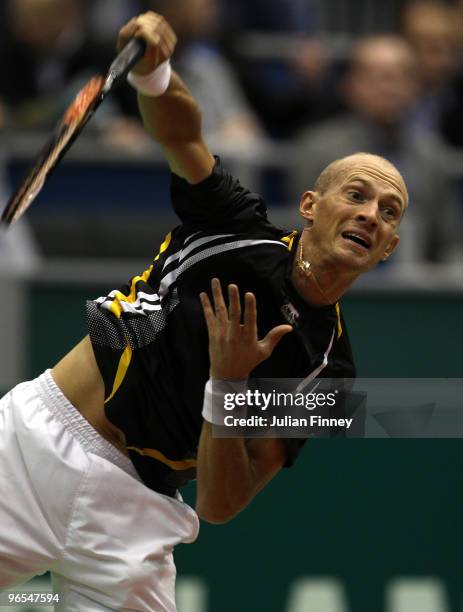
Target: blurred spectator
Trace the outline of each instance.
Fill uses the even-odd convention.
[[[327,122],[301,133],[299,140],[300,149],[299,156],[300,162],[295,170],[292,183],[294,198],[299,198],[302,193],[313,185],[320,171],[332,160],[359,151],[367,151],[381,155],[391,160],[403,174],[409,190],[411,205],[404,218],[400,231],[403,240],[393,260],[417,264],[422,261],[450,261],[461,258],[462,224],[459,209],[448,181],[429,151],[418,135],[411,133],[407,125],[407,119],[416,102],[419,84],[417,77],[416,60],[411,49],[403,39],[393,36],[378,36],[363,39],[355,46],[352,62],[344,84],[345,95],[351,111],[338,119]]]
[[[315,39],[307,39],[301,40],[292,40],[292,48],[286,56],[253,57],[239,49],[231,51],[229,47],[227,53],[237,72],[247,97],[268,133],[275,139],[291,139],[306,123],[314,123],[332,116],[345,108],[337,87],[338,75],[343,66],[330,63],[328,55],[322,43]]]
[[[237,72],[247,96],[271,136],[282,139],[291,138],[296,130],[309,121],[317,121],[333,114],[342,107],[342,102],[336,91],[335,84],[337,67],[330,62],[329,51],[318,37],[319,27],[319,14],[314,2],[307,0],[257,0],[253,3],[242,0],[222,0],[224,8],[224,29],[221,41],[225,53]]]
[[[441,117],[450,104],[453,93],[453,82],[459,66],[458,39],[454,9],[447,4],[438,0],[413,0],[405,5],[402,20],[403,33],[414,49],[418,62],[418,70],[420,85],[420,93],[412,119],[416,129],[435,133],[439,133]]]
[[[0,98],[6,106],[8,124],[13,127],[30,128],[38,128],[49,127],[63,111],[78,89],[78,84],[96,70],[107,65],[107,55],[102,48],[84,36],[83,20],[84,16],[80,0],[8,0],[9,30],[0,43],[0,68],[2,75],[0,86]]]
[[[3,104],[7,127],[25,129],[49,129],[62,114],[77,92],[89,77],[96,73],[105,73],[115,54],[115,38],[114,31],[110,45],[93,37],[87,23],[86,3],[82,0],[8,0],[7,12],[9,16],[7,35],[0,41],[0,69],[2,76],[0,87],[0,121]],[[111,144],[120,146],[126,149],[144,150],[150,141],[137,118],[125,118],[122,112],[129,112],[135,104],[135,92],[126,84],[117,90],[98,111],[87,129],[95,131]]]
[[[257,119],[247,103],[233,69],[214,45],[214,39],[218,28],[219,6],[216,0],[146,0],[146,8],[161,13],[170,23],[178,37],[177,47],[173,57],[173,66],[191,90],[202,110],[204,133],[213,146],[230,149],[248,147],[260,143],[264,135]]]

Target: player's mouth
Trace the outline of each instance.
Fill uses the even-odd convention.
[[[341,235],[343,239],[358,246],[363,250],[370,250],[372,243],[370,236],[362,232],[356,231],[344,231]]]

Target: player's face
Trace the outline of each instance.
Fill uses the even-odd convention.
[[[370,161],[360,161],[347,167],[331,184],[322,196],[313,191],[303,195],[313,202],[308,201],[305,217],[312,221],[311,238],[312,246],[323,261],[333,263],[341,269],[359,273],[372,269],[380,260],[386,259],[396,247],[399,241],[397,230],[406,206],[407,196],[403,182],[399,174],[385,165]]]

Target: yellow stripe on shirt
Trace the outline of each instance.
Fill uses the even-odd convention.
[[[110,394],[104,401],[104,404],[111,400],[118,390],[122,383],[124,379],[130,364],[132,356],[132,349],[128,343],[120,358],[114,381],[112,390]]]
[[[115,298],[108,307],[117,318],[120,318],[122,311],[121,302],[125,302],[132,303],[136,301],[137,297],[137,283],[141,281],[146,282],[151,274],[154,264],[151,264],[149,268],[140,275],[133,277],[131,281],[131,285],[129,294],[125,295],[121,292],[115,292]],[[160,247],[158,252],[153,261],[157,261],[161,255],[168,247],[171,241],[171,233],[169,231]]]
[[[119,319],[122,312],[121,302],[127,302],[132,303],[136,301],[137,293],[136,284],[140,281],[146,282],[150,276],[154,263],[140,275],[133,277],[131,281],[131,286],[129,295],[125,295],[121,292],[116,292],[114,301],[110,303],[109,307],[112,313]],[[132,356],[132,350],[128,342],[120,358],[115,377],[111,393],[105,400],[105,403],[111,400],[117,392],[121,385],[125,377],[131,362]],[[169,231],[160,247],[159,251],[153,261],[157,261],[162,253],[167,249],[171,241],[171,233]]]
[[[131,450],[143,456],[148,456],[157,460],[168,466],[172,469],[178,471],[194,468],[196,468],[197,464],[197,459],[171,460],[166,457],[159,451],[155,449],[146,448],[142,449],[128,445],[127,450]]]
[[[342,330],[341,315],[339,303],[338,301],[335,306],[337,317],[337,339],[339,339],[342,334],[343,328]]]
[[[288,250],[291,251],[292,249],[294,239],[296,236],[298,232],[294,231],[292,232],[286,236],[285,236],[280,239],[281,241],[286,243],[287,245]]]

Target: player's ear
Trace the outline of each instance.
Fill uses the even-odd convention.
[[[308,223],[310,226],[313,222],[314,210],[314,204],[316,200],[317,193],[313,191],[307,191],[302,194],[299,207],[300,213],[302,216]]]
[[[384,255],[383,253],[382,261],[386,261],[392,253],[397,247],[400,241],[399,235],[395,234],[391,241],[385,250]]]

